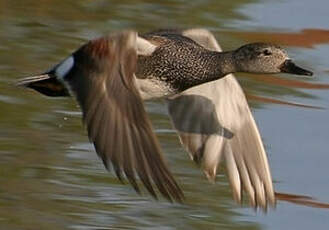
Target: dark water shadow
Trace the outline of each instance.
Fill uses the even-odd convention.
[[[275,192],[275,196],[277,200],[282,201],[288,202],[294,204],[304,206],[316,208],[327,209],[329,209],[329,203],[325,203],[318,201],[314,198],[309,196],[304,195],[292,194],[285,193]]]
[[[241,32],[237,31],[233,31],[223,32],[238,37],[245,39],[245,38],[252,42],[259,41],[275,43],[280,44],[286,46],[293,46],[298,47],[311,48],[315,46],[315,45],[329,43],[329,30],[321,29],[316,29],[311,28],[307,29],[304,29],[300,31],[296,32],[267,32],[245,31]]]

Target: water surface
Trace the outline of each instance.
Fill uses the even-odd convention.
[[[129,28],[145,31],[166,27],[184,28],[191,27],[205,27],[213,31],[224,49],[232,49],[247,42],[258,41],[274,42],[285,46],[298,64],[314,71],[314,79],[286,76],[265,76],[239,75],[239,79],[249,98],[268,153],[276,190],[282,192],[308,195],[329,203],[328,153],[329,107],[329,45],[328,4],[325,0],[259,1],[244,0],[234,1],[193,1],[175,0],[156,3],[146,0],[133,4],[129,1],[58,1],[18,1],[0,0],[0,144],[0,229],[180,229],[327,229],[329,224],[329,214],[327,210],[279,202],[276,210],[270,210],[267,215],[254,211],[246,206],[240,207],[233,202],[226,176],[219,176],[215,185],[209,184],[198,168],[190,161],[186,152],[182,149],[166,115],[166,110],[162,102],[152,102],[147,104],[155,129],[172,170],[185,192],[188,201],[184,205],[170,204],[163,200],[157,202],[148,196],[138,196],[129,185],[121,185],[112,173],[107,173],[88,140],[81,122],[81,113],[73,100],[63,98],[50,99],[33,92],[17,89],[12,83],[21,77],[46,70],[88,40],[112,31]]]

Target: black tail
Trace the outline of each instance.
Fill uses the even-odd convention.
[[[47,96],[55,97],[60,96],[69,96],[69,92],[68,91],[62,83],[56,79],[57,78],[48,73],[40,75],[24,78],[22,79],[17,82],[17,85],[20,86],[31,88]]]

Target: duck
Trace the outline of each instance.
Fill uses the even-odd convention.
[[[93,143],[96,152],[108,170],[113,170],[120,181],[127,180],[137,192],[142,193],[138,178],[150,194],[158,200],[158,192],[169,201],[183,203],[185,195],[170,170],[162,152],[143,104],[144,100],[164,99],[167,103],[168,111],[171,121],[178,134],[181,143],[190,155],[191,159],[202,168],[209,181],[215,181],[219,164],[224,161],[234,200],[241,204],[243,192],[247,194],[251,206],[265,210],[270,206],[274,207],[276,203],[275,194],[268,160],[260,134],[247,102],[244,92],[233,74],[237,72],[263,74],[284,73],[311,76],[313,73],[294,64],[284,49],[277,45],[265,43],[250,43],[231,51],[222,51],[214,35],[208,29],[194,28],[183,30],[160,30],[142,34],[132,30],[113,32],[105,36],[91,40],[83,45],[57,65],[42,73],[19,80],[17,85],[33,89],[44,95],[53,97],[64,96],[73,96],[77,101],[82,111],[82,120],[88,132],[89,140]]]

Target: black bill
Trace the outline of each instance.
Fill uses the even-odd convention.
[[[281,66],[280,68],[281,72],[293,74],[300,75],[312,76],[313,74],[313,72],[306,70],[297,66],[290,60],[286,60]]]

